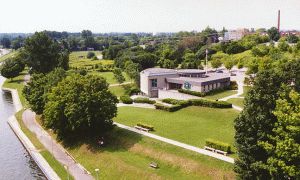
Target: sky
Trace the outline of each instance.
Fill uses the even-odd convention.
[[[26,33],[45,30],[49,30],[75,32],[79,32],[85,28],[97,33],[106,32],[159,32],[200,31],[208,26],[220,30],[224,27],[227,29],[246,28],[269,28],[273,26],[277,26],[277,11],[281,9],[281,29],[295,29],[300,30],[300,0],[147,0],[46,0],[0,0],[0,33],[19,32],[24,32]]]

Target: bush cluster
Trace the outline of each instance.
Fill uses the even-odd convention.
[[[172,104],[172,106],[168,106],[158,103],[155,104],[156,109],[164,110],[167,111],[172,112],[176,111],[185,107],[192,106],[199,106],[215,108],[232,108],[232,104],[225,101],[216,101],[205,99],[197,99],[183,100],[179,100],[169,98],[165,99],[164,99],[161,101],[170,104]]]
[[[206,146],[210,147],[215,149],[224,151],[228,153],[231,153],[231,146],[227,143],[225,143],[218,141],[210,139],[207,139],[205,142]]]
[[[204,97],[206,94],[207,93],[194,91],[183,89],[178,89],[178,92],[182,93],[196,96],[200,97]]]
[[[133,102],[133,101],[128,95],[124,95],[120,97],[120,100],[125,104],[132,104]]]
[[[135,98],[133,101],[136,103],[144,103],[151,104],[155,104],[156,101],[154,100],[150,100],[149,98],[137,97],[139,98]]]
[[[154,127],[153,126],[142,123],[137,123],[137,127],[138,126],[151,130],[149,131],[154,131]]]
[[[179,105],[167,106],[160,103],[155,103],[154,105],[156,109],[162,110],[170,112],[172,112],[182,109],[183,107]]]

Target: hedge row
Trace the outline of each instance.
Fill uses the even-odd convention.
[[[154,127],[153,126],[142,123],[137,123],[137,127],[138,126],[151,130],[149,131],[154,131]]]
[[[133,102],[133,101],[128,95],[124,95],[120,97],[120,100],[125,104],[132,104]]]
[[[182,108],[189,106],[201,106],[205,107],[220,108],[232,108],[232,104],[225,101],[216,101],[205,99],[197,99],[183,100],[179,100],[169,98],[161,100],[166,103],[174,105],[178,105]]]
[[[154,105],[156,109],[162,110],[170,112],[173,112],[178,110],[184,107],[181,107],[183,106],[177,105],[167,106],[160,103],[155,103]]]
[[[150,104],[154,104],[157,102],[154,100],[150,100],[149,98],[137,97],[139,98],[135,98],[133,101],[136,103],[145,103]]]
[[[232,108],[232,104],[225,101],[216,101],[205,99],[192,99],[188,100],[190,104],[190,105],[197,106],[201,106],[215,108]]]
[[[200,97],[204,97],[206,94],[207,93],[194,91],[183,89],[178,89],[178,92],[182,93],[196,96]]]
[[[215,149],[224,151],[228,153],[231,153],[231,146],[229,144],[214,140],[210,139],[207,139],[205,142],[206,146],[210,147]]]

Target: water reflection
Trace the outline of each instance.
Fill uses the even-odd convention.
[[[41,171],[29,155],[18,139],[10,128],[7,122],[8,118],[16,112],[13,105],[12,98],[10,93],[4,92],[0,89],[0,180],[21,180],[42,179],[46,179]],[[4,78],[0,76],[0,87],[3,82]]]

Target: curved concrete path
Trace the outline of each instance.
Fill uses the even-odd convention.
[[[170,144],[189,150],[196,152],[200,154],[206,155],[217,159],[231,163],[234,163],[234,159],[230,157],[215,153],[193,146],[183,143],[170,139],[163,137],[150,133],[145,132],[122,124],[117,123],[113,123],[115,124],[119,127],[136,133],[164,142]]]
[[[31,132],[35,133],[40,142],[44,145],[44,146],[55,158],[58,161],[63,165],[66,166],[69,172],[75,179],[82,180],[88,180],[93,179],[93,178],[87,170],[85,170],[83,166],[76,162],[74,158],[58,143],[54,140],[52,138],[36,121],[35,118],[35,113],[30,110],[25,110],[22,116],[22,119],[24,123]]]

